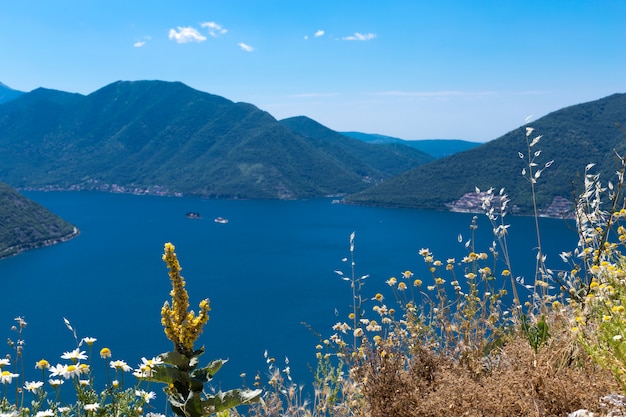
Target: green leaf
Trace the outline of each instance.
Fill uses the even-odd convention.
[[[214,396],[211,396],[202,402],[202,409],[204,413],[211,414],[235,407],[241,405],[248,404],[259,401],[262,392],[260,389],[254,390],[245,390],[235,389],[224,392],[220,391]]]
[[[191,373],[191,377],[199,381],[206,382],[210,381],[214,376],[228,360],[226,359],[218,359],[211,361],[207,366],[195,370]]]
[[[172,365],[179,368],[188,368],[190,360],[184,355],[176,351],[172,351],[163,353],[158,356],[164,363]]]

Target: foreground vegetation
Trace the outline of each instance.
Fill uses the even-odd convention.
[[[346,271],[336,271],[345,282],[352,309],[328,334],[320,335],[311,395],[306,387],[294,383],[288,364],[282,365],[267,355],[268,373],[255,376],[252,387],[216,393],[210,390],[211,380],[225,362],[217,359],[200,368],[202,350],[193,345],[208,320],[209,300],[200,302],[198,314],[188,310],[188,299],[174,247],[166,243],[164,257],[172,283],[172,300],[160,312],[166,335],[174,344],[173,351],[143,361],[133,372],[137,383],[131,388],[124,387],[124,373],[133,371],[124,361],[110,361],[110,351],[103,347],[99,353],[115,371],[115,379],[109,378],[104,390],[96,390],[89,360],[94,339],[75,337],[77,348],[61,356],[70,363],[53,366],[42,360],[36,366],[42,368],[42,381],[24,382],[20,373],[21,341],[9,342],[15,353],[0,361],[4,391],[0,407],[3,416],[144,415],[157,393],[148,390],[150,383],[165,383],[164,391],[170,408],[162,413],[186,416],[353,416],[564,416],[581,409],[607,416],[626,403],[626,323],[626,258],[622,253],[626,240],[626,201],[623,194],[626,158],[617,154],[617,179],[603,184],[592,163],[586,167],[575,214],[579,240],[577,248],[564,248],[559,261],[545,258],[537,221],[535,277],[518,278],[509,257],[506,215],[510,201],[504,190],[483,192],[482,207],[492,226],[493,244],[485,249],[475,245],[480,231],[475,220],[470,225],[470,235],[458,239],[468,249],[464,259],[451,259],[422,247],[418,252],[430,275],[421,277],[408,270],[386,281],[393,298],[380,293],[367,297],[363,290],[368,277],[357,274],[356,233],[350,236]],[[539,149],[541,137],[525,128],[526,150],[519,155],[526,164],[523,174],[533,195],[532,204],[537,220],[536,183],[553,164],[541,161]],[[67,380],[76,390],[76,402],[69,405],[50,400]],[[20,335],[25,323],[19,318],[15,329]],[[86,344],[90,355],[79,349]]]

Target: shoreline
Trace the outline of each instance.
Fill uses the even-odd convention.
[[[28,243],[9,247],[4,250],[0,253],[0,260],[21,254],[22,253],[34,249],[51,246],[68,241],[78,236],[80,232],[78,228],[74,226],[72,232],[66,235],[56,238],[46,239],[42,241]]]

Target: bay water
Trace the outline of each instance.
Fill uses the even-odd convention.
[[[432,280],[417,250],[428,247],[437,259],[456,258],[457,262],[469,251],[462,244],[469,239],[472,214],[353,206],[331,203],[330,199],[301,201],[213,200],[89,192],[25,192],[28,196],[80,228],[80,235],[70,241],[0,260],[1,293],[0,314],[0,336],[15,339],[16,333],[10,330],[16,316],[23,316],[28,324],[23,333],[27,381],[42,376],[33,368],[36,361],[45,357],[52,365],[61,362],[60,355],[77,347],[72,333],[63,322],[66,317],[79,337],[97,337],[91,360],[96,373],[107,366],[96,353],[104,346],[111,348],[114,357],[136,367],[142,357],[153,357],[172,348],[160,325],[160,310],[171,289],[166,267],[161,258],[165,241],[175,245],[193,310],[204,297],[211,299],[210,319],[197,345],[204,345],[207,351],[200,359],[202,364],[216,358],[230,359],[214,380],[216,386],[226,389],[242,386],[240,374],[244,373],[249,386],[257,373],[267,374],[265,351],[283,368],[286,356],[295,382],[309,383],[313,380],[308,366],[315,366],[315,349],[320,337],[332,335],[331,325],[346,320],[352,304],[350,284],[333,271],[340,270],[349,276],[349,235],[355,231],[356,276],[369,275],[362,293],[367,300],[379,292],[390,294],[385,281],[410,269],[428,285]],[[537,245],[533,217],[507,217],[514,273],[532,283]],[[575,249],[576,237],[571,224],[557,219],[540,219],[543,243],[550,268],[565,268],[557,253]],[[478,215],[478,250],[487,252],[493,238],[487,217]],[[199,212],[201,219],[186,218],[185,212]],[[227,224],[215,223],[217,216],[229,219]],[[6,344],[0,354],[13,353]]]

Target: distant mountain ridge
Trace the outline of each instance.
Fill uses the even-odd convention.
[[[340,132],[341,134],[366,142],[376,144],[389,144],[391,143],[400,144],[412,147],[428,154],[437,159],[455,154],[472,148],[481,145],[480,143],[457,139],[435,139],[413,140],[408,140],[377,134],[372,134],[357,132]]]
[[[78,230],[72,225],[38,204],[20,194],[6,184],[0,182],[0,258],[11,256],[26,250],[49,245],[72,238],[78,234]]]
[[[328,144],[336,148],[335,154],[342,155],[346,158],[345,163],[352,164],[361,161],[369,165],[377,167],[381,172],[381,177],[388,173],[394,175],[401,173],[418,165],[430,162],[435,159],[426,153],[401,143],[384,143],[377,145],[361,141],[332,130],[305,116],[297,116],[278,121],[282,125],[299,134],[315,142]]]
[[[350,203],[392,207],[407,207],[443,210],[477,188],[483,190],[504,188],[520,213],[529,213],[532,207],[529,182],[520,175],[525,163],[519,156],[520,152],[527,157],[526,126],[522,126],[498,138],[469,150],[417,167],[369,189],[347,197],[345,201]],[[540,168],[551,159],[555,162],[536,180],[537,200],[540,210],[548,210],[555,198],[560,197],[573,201],[574,195],[580,188],[585,167],[589,163],[597,163],[593,171],[600,174],[602,181],[615,180],[614,174],[618,167],[615,160],[615,151],[623,156],[626,152],[626,133],[616,127],[616,123],[624,123],[626,119],[626,94],[615,94],[601,99],[564,108],[551,113],[529,124],[534,130],[530,139],[542,135],[541,140],[530,152],[542,151],[536,161]],[[564,200],[556,199],[560,205]]]
[[[219,198],[305,198],[354,193],[398,173],[398,166],[416,166],[430,158],[406,147],[408,157],[400,152],[378,148],[365,149],[362,145],[344,146],[343,142],[353,140],[342,136],[332,143],[298,134],[277,121],[269,114],[248,103],[235,103],[225,98],[195,90],[179,82],[149,81],[118,81],[85,96],[40,88],[0,105],[0,159],[7,162],[0,165],[0,178],[15,187],[27,189],[91,189],[190,195]]]
[[[0,104],[10,101],[24,94],[22,91],[15,90],[0,82]]]

